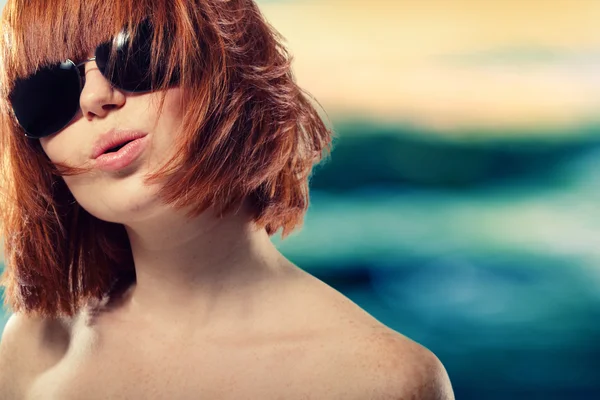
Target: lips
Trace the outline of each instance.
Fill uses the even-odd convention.
[[[117,130],[113,129],[101,135],[95,144],[93,150],[91,158],[95,159],[104,154],[123,146],[128,143],[137,139],[147,136],[146,132],[131,130]]]
[[[94,166],[98,169],[107,172],[112,172],[121,171],[135,163],[142,155],[147,147],[150,137],[146,136],[129,142],[117,151],[113,152],[106,152],[94,160]]]

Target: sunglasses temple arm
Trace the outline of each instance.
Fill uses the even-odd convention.
[[[77,64],[76,67],[79,67],[87,63],[88,62],[95,61],[96,59],[96,57],[91,57],[93,58],[90,58],[81,62],[82,63]]]

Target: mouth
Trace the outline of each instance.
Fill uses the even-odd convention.
[[[92,153],[92,158],[96,159],[101,156],[113,153],[116,153],[133,141],[140,139],[148,135],[147,133],[139,131],[129,130],[111,130],[100,137],[95,146]]]
[[[111,171],[119,171],[134,164],[135,161],[141,157],[148,145],[149,140],[149,136],[144,136],[137,139],[125,141],[107,149],[104,153],[100,154],[95,160],[95,165],[98,169],[110,172]]]
[[[103,153],[100,155],[104,154],[117,152],[122,148],[129,143],[130,143],[134,140],[131,140],[129,141],[123,142],[123,143],[109,149],[108,149]],[[137,139],[133,139],[135,140]]]
[[[92,151],[91,157],[96,168],[109,172],[119,171],[133,164],[135,160],[141,157],[149,143],[150,135],[146,132],[136,130],[116,129],[112,129],[99,136]]]

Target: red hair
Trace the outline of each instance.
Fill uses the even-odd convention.
[[[5,244],[5,269],[1,283],[5,288],[5,304],[13,310],[50,316],[74,315],[87,300],[104,296],[118,278],[133,272],[133,260],[127,235],[122,225],[99,220],[87,212],[75,201],[62,177],[86,171],[69,166],[52,164],[36,140],[27,139],[15,119],[7,99],[16,78],[27,76],[42,66],[68,59],[83,60],[101,43],[110,39],[124,27],[135,34],[137,24],[148,17],[155,31],[152,47],[154,72],[159,59],[168,60],[167,77],[162,81],[154,80],[157,90],[165,89],[172,73],[179,73],[185,108],[181,132],[177,135],[175,156],[148,179],[148,183],[161,182],[160,199],[178,209],[190,209],[188,216],[193,217],[212,207],[220,217],[247,203],[256,224],[272,235],[281,229],[283,238],[301,223],[308,205],[308,182],[313,165],[329,154],[332,135],[309,100],[310,96],[296,84],[291,68],[292,58],[282,43],[283,38],[265,21],[253,0],[57,0],[53,1],[9,0],[2,14],[0,44],[0,214]]]

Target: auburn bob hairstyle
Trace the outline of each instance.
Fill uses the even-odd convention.
[[[73,316],[90,300],[107,295],[123,277],[134,277],[133,258],[124,225],[99,220],[84,210],[74,199],[64,181],[63,176],[85,172],[72,166],[52,164],[37,141],[26,138],[11,109],[8,97],[16,79],[27,76],[46,65],[70,59],[76,62],[86,59],[100,43],[106,42],[125,28],[134,33],[139,22],[148,19],[154,28],[151,62],[153,67],[161,60],[167,60],[167,77],[159,82],[153,70],[153,87],[157,90],[165,89],[173,73],[178,73],[185,106],[181,131],[176,134],[174,156],[147,179],[147,183],[161,182],[160,199],[193,217],[212,207],[220,217],[247,203],[257,225],[272,235],[281,229],[284,238],[301,223],[308,204],[308,182],[313,166],[330,153],[332,133],[309,100],[310,96],[296,84],[291,68],[291,57],[282,43],[283,39],[265,20],[252,0],[8,0],[1,17],[0,48],[0,220],[4,240],[5,268],[1,283],[5,288],[5,305],[14,311],[39,314],[48,317]]]

